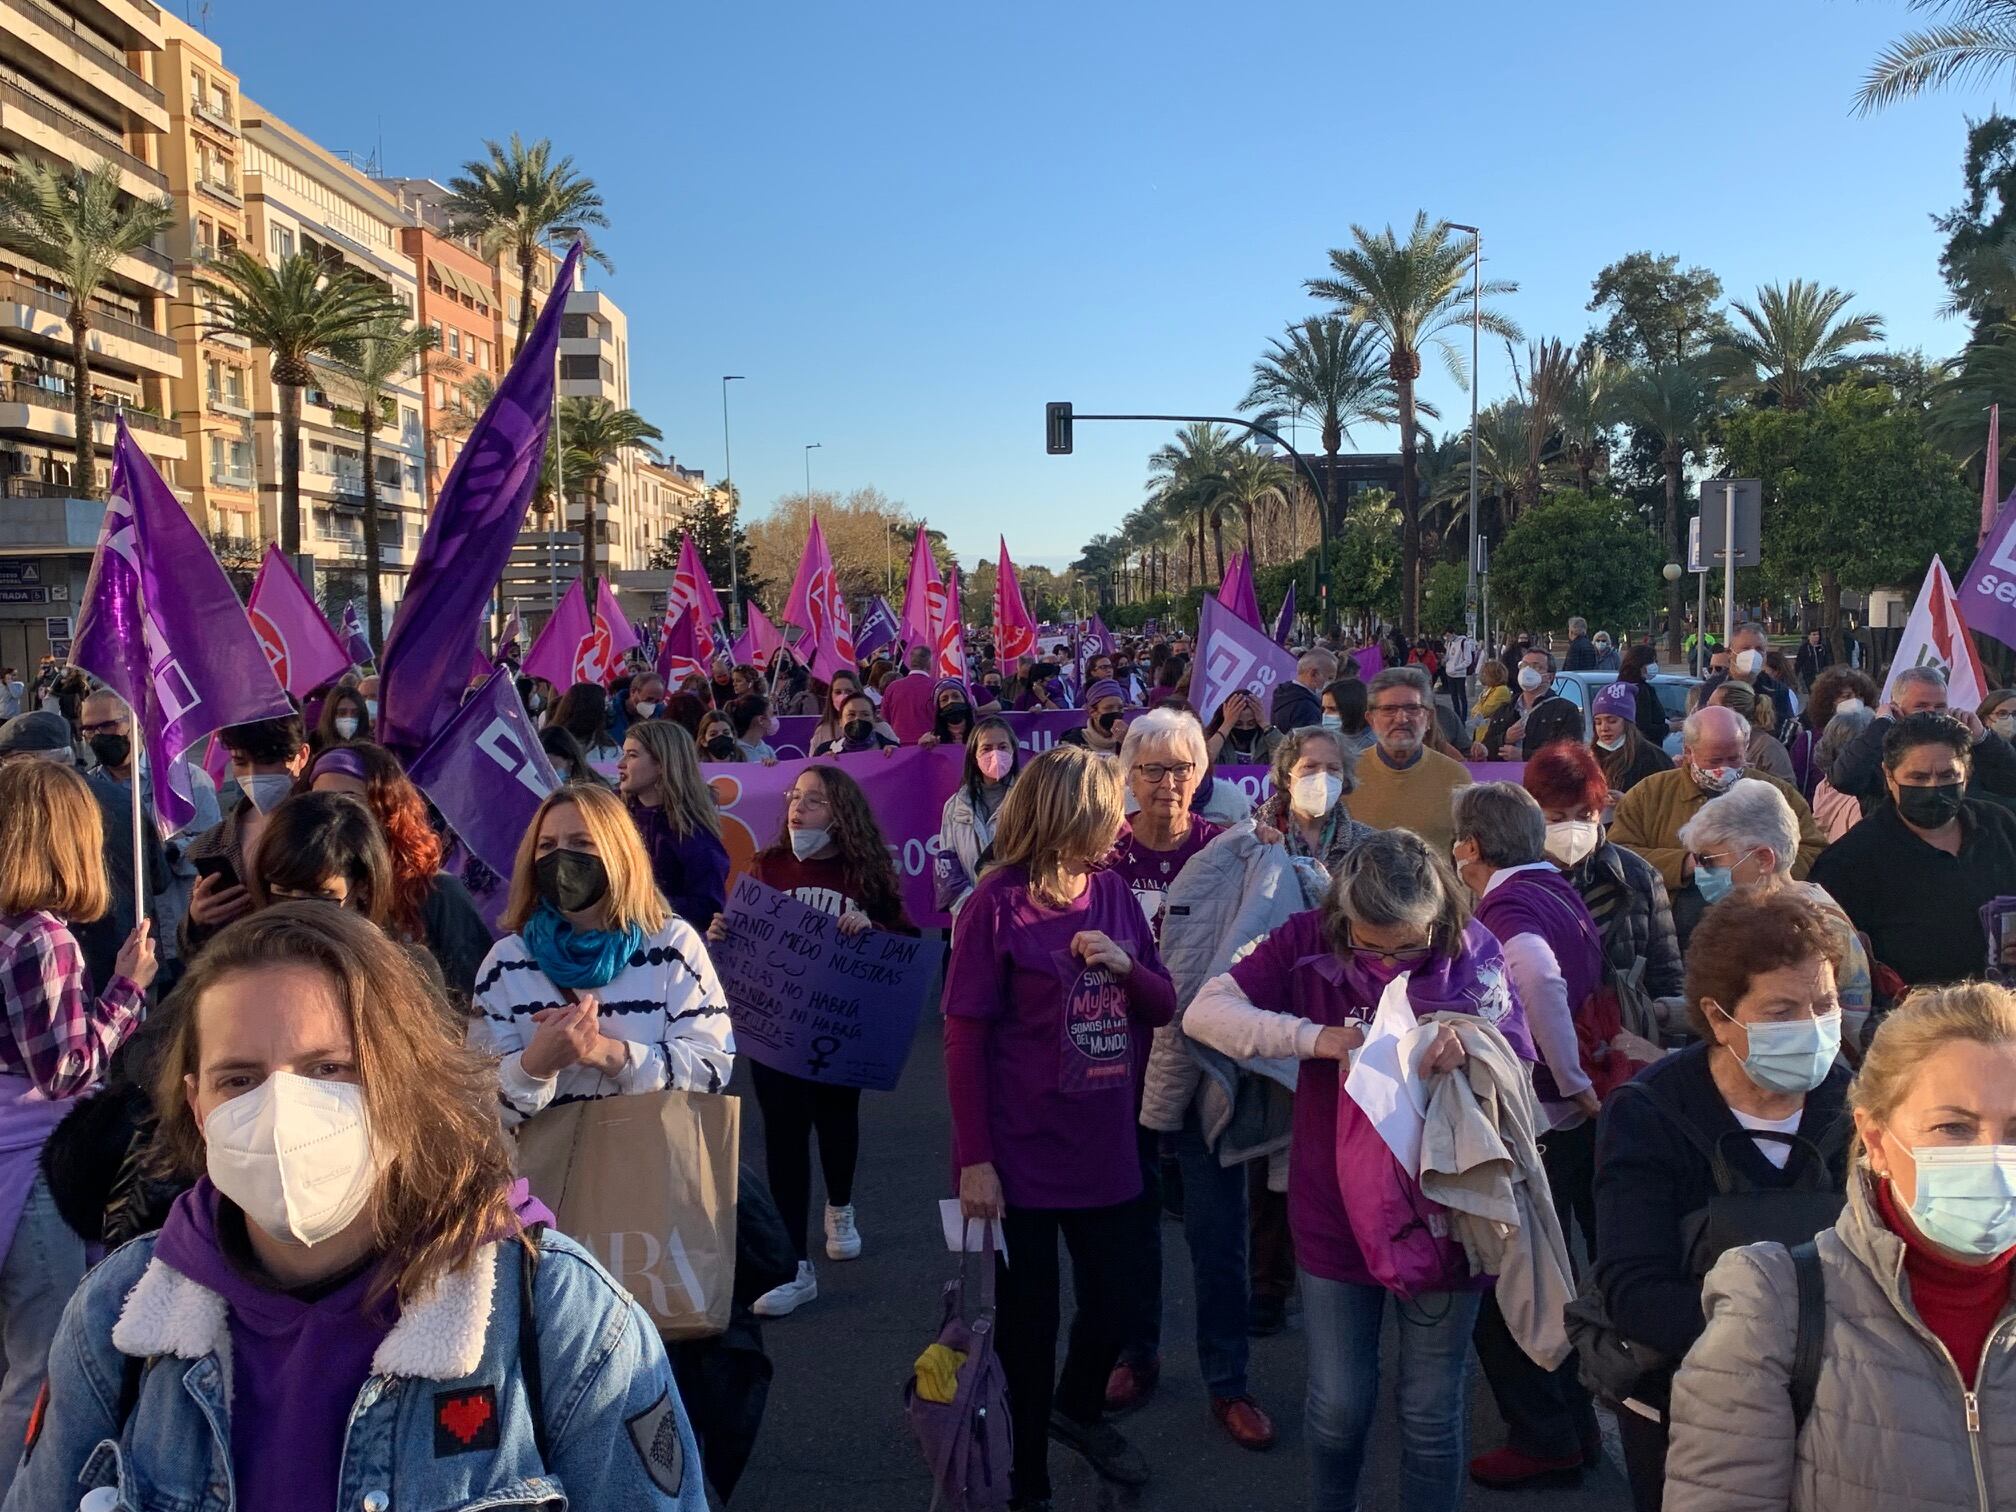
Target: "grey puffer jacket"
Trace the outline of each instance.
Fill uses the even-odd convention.
[[[1249,822],[1220,835],[1186,864],[1168,891],[1160,950],[1177,992],[1178,1016],[1155,1033],[1144,1084],[1141,1124],[1154,1131],[1176,1132],[1195,1101],[1203,1137],[1227,1165],[1287,1147],[1294,1063],[1241,1064],[1191,1039],[1183,1030],[1183,1013],[1206,980],[1225,972],[1273,929],[1321,900],[1313,868],[1290,857],[1282,845],[1261,842]]]
[[[1945,1346],[1920,1322],[1907,1297],[1903,1244],[1874,1211],[1865,1173],[1850,1178],[1848,1206],[1837,1225],[1817,1237],[1828,1297],[1823,1360],[1811,1415],[1795,1438],[1788,1385],[1796,1331],[1796,1285],[1791,1257],[1780,1245],[1758,1244],[1727,1251],[1708,1275],[1703,1300],[1708,1325],[1674,1379],[1664,1512],[1993,1512],[2016,1505],[2016,1307],[2006,1307],[1984,1347],[1974,1392],[1969,1393]]]

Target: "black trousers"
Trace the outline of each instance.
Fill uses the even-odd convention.
[[[1598,1437],[1591,1398],[1578,1379],[1579,1362],[1573,1353],[1553,1371],[1542,1370],[1521,1348],[1510,1333],[1493,1292],[1485,1297],[1473,1335],[1483,1373],[1507,1426],[1508,1447],[1539,1458],[1570,1460]],[[1596,1125],[1592,1119],[1575,1128],[1542,1135],[1541,1153],[1563,1234],[1573,1252],[1573,1223],[1581,1223],[1585,1249],[1594,1245],[1593,1164]]]
[[[1653,1421],[1627,1406],[1620,1405],[1616,1413],[1634,1512],[1661,1512],[1669,1429],[1664,1420]]]
[[[1139,1211],[1133,1202],[1088,1209],[1006,1209],[1002,1225],[1011,1265],[998,1265],[996,1345],[1009,1393],[1014,1440],[1011,1492],[1016,1502],[1049,1497],[1048,1427],[1052,1406],[1075,1421],[1090,1424],[1102,1418],[1106,1381],[1117,1360],[1128,1313],[1129,1292],[1141,1273]],[[1061,1310],[1060,1237],[1070,1257],[1076,1303],[1061,1378],[1055,1365]]]
[[[750,1061],[755,1096],[764,1118],[768,1182],[799,1260],[807,1259],[808,1212],[811,1198],[810,1142],[816,1129],[828,1203],[837,1207],[850,1204],[859,1150],[859,1089],[824,1085]]]

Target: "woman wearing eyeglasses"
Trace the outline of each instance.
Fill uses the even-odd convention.
[[[1290,1150],[1289,1219],[1300,1276],[1310,1366],[1306,1418],[1312,1465],[1312,1512],[1349,1512],[1359,1506],[1357,1490],[1379,1394],[1379,1337],[1390,1294],[1399,1322],[1400,1505],[1412,1512],[1453,1512],[1462,1502],[1465,1459],[1465,1365],[1485,1279],[1471,1276],[1460,1249],[1446,1251],[1431,1284],[1390,1292],[1380,1276],[1400,1279],[1398,1257],[1374,1223],[1355,1226],[1344,1193],[1339,1149],[1367,1131],[1365,1116],[1342,1091],[1343,1071],[1389,982],[1406,973],[1408,1002],[1418,1016],[1455,1012],[1496,1026],[1517,1056],[1530,1061],[1535,1053],[1496,939],[1472,919],[1469,895],[1443,858],[1412,832],[1394,830],[1368,837],[1346,856],[1321,907],[1293,916],[1227,973],[1207,982],[1183,1014],[1187,1034],[1243,1063],[1257,1057],[1299,1060]],[[1449,1070],[1465,1059],[1456,1030],[1437,1027],[1418,1066],[1425,1077]]]
[[[1128,729],[1119,751],[1121,774],[1134,808],[1119,838],[1110,864],[1127,879],[1158,938],[1166,893],[1186,862],[1226,828],[1190,808],[1199,779],[1209,770],[1210,760],[1203,733],[1195,717],[1184,711],[1155,710],[1138,718]]]

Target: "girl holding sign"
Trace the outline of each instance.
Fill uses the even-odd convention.
[[[919,933],[905,913],[889,848],[858,784],[836,767],[819,765],[802,771],[787,795],[785,829],[754,861],[749,872],[756,880],[838,918],[838,931],[852,936],[872,927],[912,935]],[[817,1283],[808,1255],[808,1213],[811,1196],[810,1144],[816,1129],[826,1190],[825,1233],[827,1258],[837,1261],[859,1258],[862,1246],[851,1198],[859,1147],[859,1088],[819,1083],[750,1060],[749,1068],[764,1124],[769,1182],[799,1258],[797,1277],[758,1298],[753,1311],[764,1317],[786,1316],[817,1296]],[[717,919],[709,937],[725,938],[725,924]]]
[[[1122,826],[1121,786],[1112,764],[1082,749],[1061,745],[1028,764],[1001,808],[990,866],[958,915],[944,992],[945,1054],[962,1212],[969,1218],[1001,1219],[1013,1266],[1000,1269],[997,1345],[1007,1379],[1014,1430],[1013,1505],[1048,1504],[1047,1441],[1053,1434],[1077,1450],[1105,1477],[1130,1486],[1146,1482],[1147,1463],[1103,1417],[1107,1379],[1118,1356],[1141,1251],[1133,1205],[1143,1189],[1136,1139],[1136,1069],[1146,1035],[1173,1017],[1176,999],[1145,913],[1122,877],[1102,864]],[[1061,1380],[1055,1368],[1060,1299],[1057,1251],[1060,1235],[1073,1263],[1078,1308]]]

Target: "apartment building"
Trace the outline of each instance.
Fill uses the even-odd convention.
[[[703,470],[685,468],[668,456],[662,462],[646,457],[636,465],[637,486],[632,505],[632,525],[639,539],[641,567],[652,549],[664,543],[668,536],[685,529],[695,509],[710,491]]]
[[[379,286],[417,319],[420,281],[401,237],[408,219],[396,196],[250,99],[239,99],[246,237],[270,260],[302,252],[350,270]],[[301,439],[302,550],[317,557],[318,573],[337,581],[325,598],[363,593],[364,435],[361,412],[346,394],[341,368],[325,359],[316,359],[324,380],[303,392]],[[383,570],[381,586],[388,614],[401,596],[423,532],[427,499],[422,373],[417,363],[389,389],[372,440]],[[264,360],[253,367],[253,427],[262,540],[279,534],[279,398]]]
[[[564,397],[597,397],[621,409],[630,407],[629,334],[627,316],[606,292],[579,287],[567,293],[559,344],[559,392]],[[639,468],[652,460],[650,452],[628,447],[610,466],[594,501],[598,571],[643,570],[656,539],[638,516]],[[570,481],[568,488],[567,517],[569,529],[580,530],[592,501]]]
[[[53,644],[66,650],[68,627],[87,567],[102,507],[75,498],[69,303],[47,270],[12,253],[0,252],[0,576],[0,664],[29,665]],[[132,197],[162,198],[169,190],[161,152],[171,124],[163,67],[164,17],[150,0],[6,0],[0,7],[0,156],[11,162],[31,157],[66,169],[111,162]],[[177,285],[174,262],[165,243],[122,258],[92,302],[90,342],[98,494],[107,480],[115,414],[124,408],[134,437],[172,482],[181,482],[186,446],[171,405],[181,358],[168,324]]]

